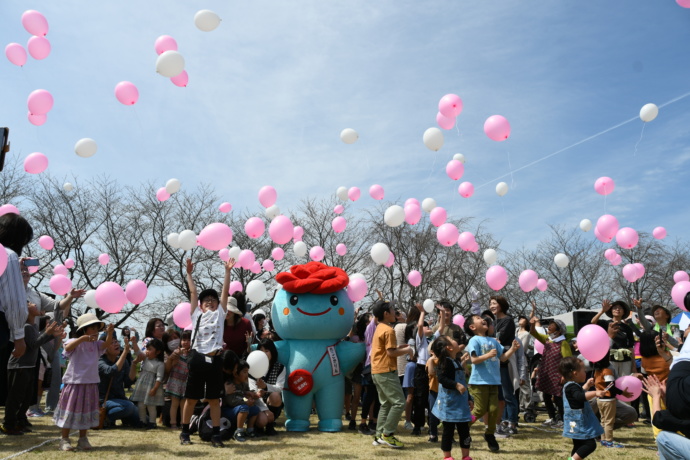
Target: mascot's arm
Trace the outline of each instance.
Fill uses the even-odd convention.
[[[364,360],[366,347],[364,343],[355,343],[347,341],[343,341],[336,346],[337,353],[341,368],[341,373],[346,374],[356,367],[358,363]]]
[[[289,361],[290,353],[290,342],[287,340],[279,340],[274,343],[278,352],[278,361],[285,366],[287,366]]]

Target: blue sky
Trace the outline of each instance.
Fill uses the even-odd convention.
[[[429,1],[174,2],[121,0],[93,2],[3,1],[0,5],[0,43],[25,42],[30,37],[20,24],[21,13],[28,8],[40,10],[50,22],[51,55],[43,61],[31,60],[21,69],[0,58],[0,125],[11,127],[12,154],[22,157],[39,150],[50,157],[50,175],[83,180],[105,173],[127,186],[150,181],[161,186],[174,176],[186,187],[212,181],[225,202],[260,212],[257,190],[268,183],[278,189],[278,204],[284,211],[296,206],[301,198],[333,195],[338,185],[361,187],[363,197],[351,207],[355,213],[375,204],[366,191],[372,183],[384,185],[387,200],[432,197],[454,217],[472,216],[489,220],[486,228],[502,241],[503,249],[529,248],[549,233],[548,223],[576,227],[582,218],[596,219],[606,211],[617,216],[622,225],[649,232],[656,226],[665,226],[671,238],[686,238],[686,185],[690,176],[690,95],[661,108],[657,119],[643,127],[637,116],[644,103],[663,104],[690,93],[690,12],[672,1],[541,2]],[[174,37],[185,60],[190,86],[181,89],[155,73],[154,40],[165,33]],[[457,93],[465,102],[455,130],[445,131],[445,146],[436,153],[425,148],[421,134],[435,123],[438,99],[446,93]],[[26,97],[37,88],[50,90],[56,101],[45,125],[36,128],[26,120]],[[466,156],[465,177],[478,188],[471,199],[460,198],[456,183],[445,175],[445,165],[456,152]],[[483,134],[483,120],[495,113],[505,116],[512,124],[511,138],[499,144]],[[114,86],[123,79],[136,83],[141,96],[135,107],[123,106],[114,98]],[[203,32],[194,27],[193,16],[198,9],[213,9],[223,20],[218,30]],[[97,140],[100,151],[88,160],[74,155],[74,143],[85,136]],[[605,200],[592,189],[595,179],[606,175],[616,180],[616,191]],[[630,119],[626,124],[511,174],[520,168]],[[342,144],[338,135],[343,128],[357,129],[360,139],[353,145]],[[503,179],[511,190],[500,199],[493,189]]]

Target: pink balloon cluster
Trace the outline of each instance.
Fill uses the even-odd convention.
[[[48,91],[43,89],[39,89],[30,93],[27,99],[28,115],[29,121],[33,124],[37,126],[44,124],[47,119],[47,113],[52,109],[54,102],[52,94]]]
[[[621,255],[617,253],[615,249],[610,248],[605,251],[604,255],[607,260],[613,265],[616,266],[620,264],[622,260],[622,259]]]
[[[492,290],[498,291],[506,285],[508,278],[507,272],[501,265],[495,265],[490,267],[487,271],[485,276],[487,284]]]
[[[24,168],[27,173],[34,174],[38,174],[44,171],[48,166],[48,160],[47,156],[40,152],[36,152],[27,156],[24,161]]]
[[[506,118],[500,115],[493,115],[486,119],[484,126],[484,132],[491,140],[498,141],[504,141],[509,137],[511,130],[510,124]]]
[[[178,46],[176,40],[172,37],[168,35],[163,35],[158,37],[154,43],[154,49],[157,54],[160,55],[167,51],[178,51]],[[188,83],[189,78],[186,70],[178,75],[170,78],[172,83],[179,87],[186,87]]]
[[[619,229],[619,224],[617,219],[612,215],[607,214],[600,217],[597,221],[594,231],[595,236],[602,242],[607,243],[611,242],[616,235]]]
[[[455,94],[445,94],[440,100],[438,106],[439,112],[437,113],[436,120],[440,128],[448,130],[452,129],[455,125],[457,116],[462,112],[463,106],[461,98]]]
[[[622,273],[625,279],[629,282],[634,282],[641,278],[645,274],[645,269],[643,265],[639,263],[632,264],[627,264],[622,268]]]
[[[50,42],[45,38],[49,28],[47,20],[42,13],[34,10],[27,10],[22,15],[21,21],[26,31],[33,36],[28,40],[27,47],[29,53],[35,60],[42,60],[49,56],[51,49]],[[19,66],[25,65],[27,60],[27,53],[23,46],[18,43],[9,43],[5,49],[5,53],[8,60],[13,64]]]
[[[473,252],[477,252],[479,249],[478,243],[476,242],[475,237],[471,232],[462,232],[458,237],[458,244],[461,249],[465,251]]]
[[[521,289],[525,292],[530,292],[536,288],[539,280],[537,273],[531,269],[527,269],[522,272],[519,277],[519,285]]]

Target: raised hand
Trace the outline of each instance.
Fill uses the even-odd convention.
[[[230,258],[224,265],[225,265],[225,269],[228,271],[232,269],[235,265],[236,264],[236,260],[234,258]],[[192,260],[188,259],[188,266],[191,261]],[[188,269],[188,274],[189,272],[189,267]]]
[[[608,299],[604,299],[602,302],[602,312],[606,312],[610,310],[611,308],[611,303]]]
[[[70,291],[70,295],[73,299],[77,299],[82,297],[85,295],[86,291],[87,290],[81,289],[77,289],[75,288]]]
[[[186,271],[188,275],[191,275],[193,272],[194,265],[192,262],[191,258],[188,258],[186,262]]]

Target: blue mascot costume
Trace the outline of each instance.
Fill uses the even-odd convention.
[[[344,341],[354,322],[354,307],[345,289],[350,279],[342,269],[317,262],[310,263],[292,266],[289,272],[278,273],[276,280],[282,287],[275,296],[272,307],[272,320],[275,330],[283,340],[275,342],[280,362],[285,365],[288,376],[288,385],[284,395],[287,431],[308,431],[312,406],[314,400],[319,418],[318,430],[329,432],[341,431],[344,396],[344,375],[353,369],[365,357],[365,344]]]

